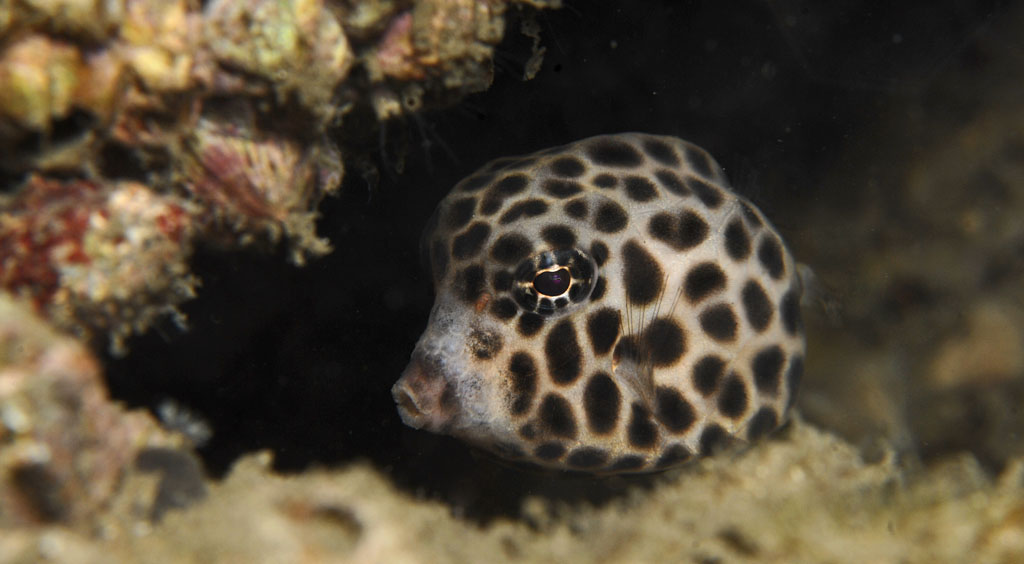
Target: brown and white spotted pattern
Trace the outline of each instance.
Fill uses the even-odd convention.
[[[804,339],[798,306],[801,288],[793,261],[777,232],[751,203],[732,192],[719,166],[705,151],[678,138],[633,133],[595,137],[521,157],[497,159],[458,184],[440,204],[423,237],[437,295],[429,323],[393,393],[405,424],[461,438],[507,458],[553,467],[599,473],[638,472],[662,469],[711,452],[730,442],[758,439],[780,425],[796,393],[803,367]]]

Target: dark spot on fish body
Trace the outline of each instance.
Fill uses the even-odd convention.
[[[707,456],[718,452],[727,446],[729,441],[729,436],[725,429],[717,424],[709,424],[702,432],[699,441],[700,452],[702,456]]]
[[[507,321],[515,317],[519,310],[515,302],[508,298],[503,298],[493,301],[491,308],[492,314],[499,319]]]
[[[548,204],[542,200],[538,199],[528,199],[519,201],[514,204],[501,215],[499,219],[499,224],[505,225],[520,220],[518,219],[533,217],[541,215],[548,211]]]
[[[650,419],[650,413],[645,407],[638,403],[633,403],[631,407],[631,412],[630,421],[627,430],[628,439],[631,446],[635,448],[650,448],[654,446],[657,440],[657,429]]]
[[[452,247],[452,256],[458,260],[463,260],[471,258],[477,255],[480,251],[484,243],[489,236],[491,229],[489,225],[483,222],[477,222],[470,226],[466,231],[459,235],[453,240]]]
[[[795,336],[799,331],[801,324],[799,305],[799,296],[798,291],[794,288],[792,288],[784,294],[779,307],[784,330],[790,335]]]
[[[631,199],[638,202],[646,202],[656,198],[658,194],[657,189],[651,181],[644,177],[640,176],[628,176],[625,180],[625,194]]]
[[[592,468],[599,466],[605,463],[608,457],[607,453],[603,450],[595,447],[582,447],[574,450],[570,453],[567,459],[567,464],[572,467],[581,469]]]
[[[543,182],[543,188],[546,193],[560,199],[565,199],[580,193],[584,190],[581,185],[575,181],[556,179],[548,179]]]
[[[696,304],[705,298],[723,290],[726,283],[726,276],[724,272],[717,264],[710,262],[704,262],[693,267],[687,274],[684,283],[684,292],[688,301]]]
[[[655,401],[656,405],[656,418],[671,432],[677,434],[686,432],[696,420],[696,413],[693,407],[683,397],[679,391],[673,388],[663,386],[657,388]]]
[[[601,356],[608,353],[618,338],[620,327],[620,315],[617,310],[610,308],[601,308],[589,316],[587,322],[587,331],[591,341],[593,353],[597,356]]]
[[[680,163],[678,156],[670,145],[660,140],[654,139],[649,139],[644,141],[642,145],[645,153],[660,164],[668,166],[678,166]]]
[[[740,417],[746,410],[748,403],[748,397],[747,392],[742,380],[735,374],[730,374],[728,378],[724,381],[723,387],[718,399],[718,408],[722,415],[732,418]]]
[[[673,318],[663,317],[652,320],[643,333],[644,345],[652,364],[657,367],[671,366],[681,358],[686,348],[685,334],[681,326]]]
[[[593,177],[592,183],[599,188],[606,189],[612,189],[616,187],[618,183],[618,179],[614,175],[603,173]]]
[[[751,367],[754,377],[754,381],[758,391],[767,394],[774,395],[778,393],[781,376],[781,372],[785,359],[784,354],[779,346],[773,345],[760,350],[751,362]]]
[[[476,329],[471,330],[467,341],[475,357],[482,360],[488,360],[492,358],[501,351],[503,345],[503,341],[500,335],[495,332]]]
[[[566,214],[574,219],[581,220],[585,220],[588,213],[588,207],[586,201],[581,198],[579,199],[571,200],[564,205],[563,209]]]
[[[511,409],[512,413],[518,415],[526,413],[529,409],[537,389],[537,369],[532,357],[526,352],[517,352],[512,356],[509,366],[509,370],[512,380],[513,399]]]
[[[752,417],[748,425],[747,432],[748,440],[755,441],[765,436],[778,426],[778,419],[774,410],[769,407],[764,406]]]
[[[708,355],[703,357],[694,365],[692,373],[693,384],[696,390],[704,396],[708,396],[715,392],[718,388],[719,382],[723,374],[725,366],[725,361],[717,356],[713,355]]]
[[[465,302],[475,305],[477,301],[483,292],[485,283],[485,276],[483,267],[479,265],[471,265],[460,271],[456,277],[456,287]]]
[[[578,343],[575,329],[571,320],[565,319],[556,324],[548,334],[545,343],[545,357],[547,361],[547,367],[553,381],[560,385],[567,385],[575,381],[580,375],[582,367],[582,352]]]
[[[533,247],[529,239],[517,233],[509,233],[501,236],[497,239],[491,248],[491,257],[504,264],[510,264],[518,262],[523,259],[532,251]]]
[[[661,292],[664,282],[664,274],[656,259],[640,244],[631,239],[623,245],[622,250],[624,266],[622,280],[626,293],[627,298],[632,304],[645,305],[654,301]]]
[[[576,236],[572,229],[563,225],[549,225],[541,230],[541,238],[553,248],[558,249],[564,249],[573,247],[576,242]]]
[[[562,457],[566,453],[566,448],[561,443],[555,442],[549,442],[539,445],[534,451],[534,455],[542,460],[549,461],[553,461]]]
[[[753,280],[748,280],[742,290],[741,297],[747,321],[756,331],[761,332],[767,328],[771,321],[774,314],[773,307],[769,298],[760,284]]]
[[[450,205],[445,216],[445,224],[447,228],[452,230],[459,229],[467,225],[472,217],[476,204],[476,198],[468,197],[457,200]]]
[[[541,425],[544,430],[551,435],[562,438],[573,439],[577,436],[577,430],[571,407],[566,399],[557,394],[549,393],[544,398],[538,411]]]
[[[609,249],[603,242],[595,241],[591,246],[591,255],[598,266],[603,266],[609,256]]]
[[[532,312],[522,313],[519,319],[517,327],[519,334],[525,337],[530,337],[534,335],[542,328],[544,321],[543,317],[540,315]]]
[[[735,339],[737,330],[737,319],[730,306],[726,304],[717,304],[706,309],[700,314],[699,319],[701,326],[705,333],[714,339],[721,342],[730,342]]]
[[[492,279],[492,285],[496,292],[506,292],[511,290],[514,281],[511,272],[504,270],[502,270],[495,273]]]
[[[725,237],[725,245],[727,253],[732,259],[738,261],[745,260],[749,255],[751,251],[750,239],[742,222],[737,217],[728,224],[724,233]]]
[[[521,173],[519,174],[513,174],[506,176],[493,185],[490,190],[503,196],[510,196],[521,192],[526,189],[529,182],[529,177]]]
[[[713,161],[709,154],[705,151],[695,146],[691,145],[686,148],[686,158],[691,167],[700,175],[706,178],[711,178],[714,173]]]
[[[574,178],[580,176],[585,172],[586,168],[583,162],[578,158],[571,156],[564,156],[556,159],[551,163],[550,168],[553,174],[563,177]]]
[[[590,296],[590,300],[593,302],[599,301],[604,295],[606,290],[606,281],[604,277],[599,277],[596,281],[593,289]]]
[[[677,247],[681,250],[685,250],[696,246],[706,240],[709,232],[709,227],[706,221],[698,214],[692,211],[688,210],[681,214],[679,226],[679,233]]]
[[[599,372],[591,376],[583,393],[584,411],[587,417],[589,428],[596,434],[607,434],[613,430],[618,419],[621,397],[618,387],[607,373]]]
[[[683,463],[692,457],[692,453],[684,445],[678,444],[673,444],[664,449],[661,455],[655,463],[655,467],[660,468],[665,468]]]
[[[613,472],[624,472],[638,470],[644,467],[646,463],[646,459],[642,456],[636,455],[626,455],[617,459],[608,466],[608,471]]]
[[[692,192],[677,174],[672,171],[666,169],[662,169],[655,172],[655,177],[663,187],[673,194],[682,197],[690,196]]]
[[[643,156],[632,146],[624,142],[608,138],[599,138],[588,143],[584,149],[590,160],[596,164],[613,167],[633,168],[643,164]]]
[[[770,235],[766,235],[762,239],[758,248],[758,257],[759,261],[772,278],[779,279],[783,276],[784,266],[782,250],[780,245],[776,239]]]
[[[625,210],[615,202],[605,201],[598,208],[594,220],[594,228],[604,233],[616,233],[624,229],[628,223],[628,216]]]
[[[702,203],[709,208],[714,209],[718,208],[721,204],[723,200],[723,196],[720,190],[713,185],[699,178],[693,177],[688,177],[685,181],[688,188],[695,193]]]

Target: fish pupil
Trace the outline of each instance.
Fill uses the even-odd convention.
[[[533,282],[534,289],[540,294],[548,296],[558,296],[564,293],[569,287],[571,282],[571,278],[567,269],[563,268],[555,271],[542,272],[536,276]]]

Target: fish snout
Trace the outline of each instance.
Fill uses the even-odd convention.
[[[401,377],[392,388],[392,394],[403,422],[408,426],[441,434],[452,424],[457,412],[457,405],[453,385],[444,377],[438,362],[433,362],[428,358],[421,355],[414,355]]]

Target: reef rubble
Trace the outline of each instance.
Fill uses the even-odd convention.
[[[501,519],[483,527],[454,515],[446,504],[409,497],[365,463],[285,477],[270,470],[269,452],[241,458],[225,481],[211,486],[208,497],[187,510],[168,512],[156,528],[141,522],[109,528],[107,538],[99,539],[58,527],[12,531],[0,538],[0,562],[108,562],[113,561],[190,562],[213,561],[278,562],[572,562],[977,562],[1010,562],[1023,551],[1024,461],[1015,461],[994,481],[967,455],[912,477],[890,457],[866,464],[854,446],[797,420],[784,435],[757,448],[714,458],[661,477],[654,489],[637,488],[605,505],[563,505],[541,496],[525,499],[519,519]]]

